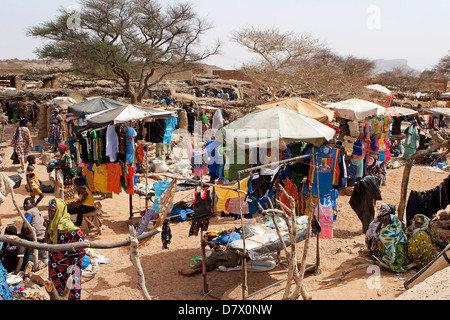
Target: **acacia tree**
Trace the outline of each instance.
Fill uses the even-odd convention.
[[[48,40],[36,53],[40,58],[70,61],[72,67],[69,71],[89,76],[116,81],[124,88],[133,103],[140,102],[150,87],[163,80],[167,75],[188,70],[190,65],[200,62],[217,53],[219,48],[219,43],[212,48],[200,48],[200,37],[212,27],[194,12],[191,5],[179,3],[164,8],[157,0],[80,0],[81,8],[77,25],[72,26],[68,23],[73,17],[74,11],[59,9],[59,14],[54,21],[46,22],[31,28],[26,32],[30,36]]]
[[[450,77],[450,50],[449,53],[447,55],[440,59],[440,60],[436,65],[433,70],[436,74],[437,78],[438,77],[449,79]]]
[[[243,65],[242,69],[245,74],[260,86],[263,91],[275,99],[289,88],[290,84],[288,74],[298,60],[315,52],[319,47],[318,41],[312,38],[308,35],[298,35],[292,32],[282,32],[276,29],[258,29],[253,27],[249,27],[233,33],[232,38],[233,41],[245,47],[259,58],[252,62]]]
[[[350,56],[342,57],[334,53],[309,35],[298,35],[292,32],[283,33],[276,29],[266,29],[246,28],[233,34],[233,40],[245,47],[260,58],[252,62],[244,65],[242,69],[246,75],[259,85],[261,89],[273,99],[291,95],[305,95],[320,99],[327,99],[335,97],[343,98],[359,94],[367,83],[374,65],[371,61]]]

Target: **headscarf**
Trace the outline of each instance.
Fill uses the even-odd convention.
[[[59,233],[69,233],[73,231],[80,229],[74,225],[68,212],[67,207],[65,203],[62,199],[56,198],[49,201],[49,205],[55,207],[56,209],[55,215],[51,221],[47,232],[48,232],[50,240],[53,244],[57,244],[58,238]]]
[[[397,218],[395,214],[389,214],[391,222],[380,230],[378,237],[386,249],[385,253],[386,253],[385,259],[383,259],[386,263],[392,264],[395,262],[397,245],[401,242],[407,244],[407,238],[405,232],[404,234],[403,227],[401,221]]]
[[[417,214],[413,217],[411,225],[407,228],[407,232],[408,231],[410,237],[417,233],[419,231],[427,231],[430,225],[430,219],[426,216],[422,214]],[[419,227],[416,227],[415,222],[419,222],[423,224]]]
[[[66,153],[68,150],[68,149],[67,145],[63,144],[60,144],[59,147],[60,148],[64,149]]]

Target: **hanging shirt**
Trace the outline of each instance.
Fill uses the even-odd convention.
[[[341,160],[339,149],[332,148],[325,146],[313,147],[306,151],[305,155],[311,154],[308,158],[312,159],[309,174],[309,186],[312,190],[313,195],[317,196],[317,173],[318,175],[319,185],[319,191],[320,197],[328,193],[333,187],[339,183],[339,163]],[[317,163],[314,155],[317,152]]]
[[[94,179],[94,170],[93,168],[94,164],[90,164],[90,165],[83,168],[82,171],[83,176],[85,176],[87,183],[87,184],[89,188],[92,192],[96,192],[95,188]]]
[[[165,120],[165,131],[163,141],[164,144],[171,144],[174,131],[178,123],[178,121],[176,117],[175,116],[171,116]]]
[[[120,164],[116,163],[110,163],[106,164],[106,169],[108,173],[107,180],[107,188],[109,192],[114,192],[112,193],[120,194],[122,189],[121,188],[121,184],[120,182],[122,174],[122,168]]]
[[[107,190],[108,172],[106,166],[106,164],[101,164],[103,165],[98,166],[95,164],[93,165],[94,175],[94,186],[96,191],[104,193],[109,193],[108,188]]]
[[[119,152],[119,139],[114,125],[108,125],[107,127],[106,140],[106,154],[109,158],[111,162],[116,162],[117,160],[117,155]]]
[[[130,127],[126,127],[127,131],[126,130],[125,148],[126,158],[126,162],[130,163],[134,163],[134,151],[135,153],[134,144],[134,139],[137,135],[137,133],[134,128]]]

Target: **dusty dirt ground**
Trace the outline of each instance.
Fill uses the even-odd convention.
[[[343,279],[329,282],[320,281],[340,276],[343,272],[369,258],[364,242],[361,223],[348,203],[350,196],[340,196],[338,200],[339,212],[334,227],[334,239],[319,239],[320,267],[321,273],[317,275],[307,273],[304,282],[307,290],[314,300],[393,300],[400,297],[406,291],[403,286],[404,281],[414,275],[417,270],[411,270],[403,275],[381,269],[380,287],[373,286],[373,271],[364,268],[350,272]],[[170,222],[173,237],[168,249],[162,249],[161,240],[159,234],[140,249],[141,262],[145,275],[147,288],[153,300],[200,300],[224,297],[237,299],[241,299],[242,271],[209,272],[206,277],[210,293],[209,297],[203,294],[203,278],[200,274],[190,277],[180,276],[177,271],[192,264],[190,259],[201,255],[200,237],[188,237],[190,222]],[[82,300],[141,300],[145,298],[137,286],[137,275],[127,252],[122,248],[95,251],[111,260],[109,264],[101,264],[100,269],[93,279],[82,284]],[[94,242],[111,243],[128,239],[128,228],[129,206],[128,195],[124,193],[102,201],[104,212],[102,219],[104,227],[102,236],[87,236],[87,240]],[[428,190],[438,185],[449,173],[417,165],[412,170],[408,190]],[[287,266],[282,264],[268,272],[248,272],[248,287],[250,294],[287,277]],[[381,187],[383,200],[377,202],[377,212],[381,202],[398,205],[403,167],[388,170],[387,185]],[[22,223],[10,198],[1,205],[0,215],[3,225],[14,224],[19,228]],[[284,294],[285,282],[253,296],[251,300],[280,300]],[[211,218],[209,231],[240,226],[240,222],[229,218]],[[5,161],[1,166],[2,172],[9,175],[16,174],[20,167],[8,159],[13,149],[8,147],[0,150],[6,152]],[[316,262],[316,237],[310,243],[308,265]],[[448,291],[448,272],[439,277],[430,286],[436,287],[436,281],[440,283],[440,288]],[[23,184],[14,192],[22,210],[23,199],[28,195]],[[38,176],[45,184],[49,184],[48,175],[45,168],[38,159]],[[53,195],[45,193],[45,197],[38,207],[47,218],[47,204]],[[134,210],[145,209],[145,200],[136,195],[133,199]],[[176,194],[175,201],[192,199],[193,191],[185,191]],[[5,141],[0,144],[4,146],[9,144],[15,126],[7,126],[5,132]],[[417,289],[415,298],[427,299],[431,297]],[[297,245],[298,260],[302,257],[304,242]],[[432,299],[440,299],[439,292],[433,292]],[[34,138],[34,145],[43,144]],[[133,220],[138,221],[140,216],[135,215]],[[283,252],[280,261],[285,262]],[[38,133],[31,129],[33,135]]]

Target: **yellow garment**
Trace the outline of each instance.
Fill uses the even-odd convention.
[[[93,207],[95,206],[94,199],[93,195],[89,188],[87,186],[83,186],[88,195],[85,200],[82,204],[86,206]]]
[[[108,191],[107,186],[108,174],[106,164],[101,164],[103,165],[98,166],[95,164],[93,165],[94,175],[94,187],[96,191],[104,193],[108,193],[111,191]]]
[[[35,169],[31,171],[28,171],[27,176],[29,176],[30,188],[28,184],[27,182],[26,186],[26,190],[30,193],[31,196],[36,196],[41,194],[42,192],[39,188],[40,184],[39,180],[37,176],[36,169]]]
[[[226,204],[227,200],[233,198],[238,198],[240,194],[236,191],[225,189],[218,187],[216,189],[215,187],[215,192],[218,198],[218,200],[216,204],[216,208],[217,212],[221,212],[222,211],[226,212]],[[245,192],[248,192],[248,182],[250,177],[248,177],[240,181],[241,190]],[[230,187],[238,189],[238,183],[233,184],[235,185],[229,186]],[[245,194],[241,194],[241,198],[245,198]]]
[[[95,188],[94,179],[94,172],[88,169],[88,167],[87,166],[82,169],[82,174],[86,177],[87,183],[87,184],[92,192],[96,192]]]
[[[68,212],[67,211],[67,207],[64,201],[61,199],[56,198],[56,211],[54,216],[50,223],[48,230],[49,238],[51,243],[57,244],[58,239],[58,235],[63,233],[67,233],[80,229],[74,225]]]

